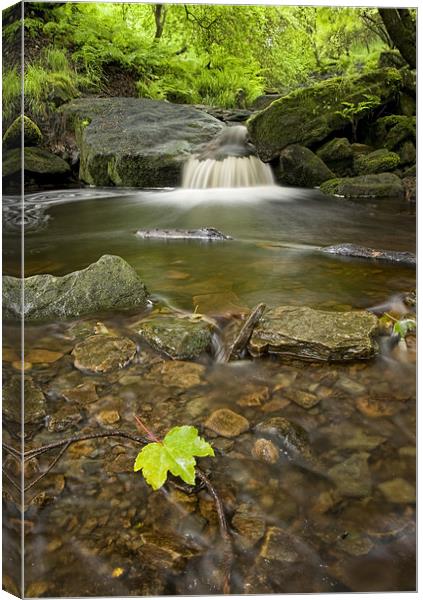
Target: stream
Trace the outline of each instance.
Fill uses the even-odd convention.
[[[347,364],[288,362],[272,357],[221,364],[206,356],[196,363],[169,360],[152,350],[130,327],[143,314],[136,310],[65,322],[25,325],[25,373],[44,393],[47,411],[41,423],[26,423],[25,442],[30,449],[77,433],[92,433],[104,428],[136,432],[134,414],[160,436],[176,425],[194,424],[213,446],[217,457],[199,460],[224,502],[233,541],[232,593],[270,593],[414,591],[415,587],[415,350],[412,337],[405,355],[387,347],[373,361]],[[87,266],[104,254],[118,254],[134,267],[153,296],[155,311],[164,305],[208,316],[221,328],[262,301],[269,307],[292,305],[339,311],[368,308],[391,302],[398,294],[415,289],[415,269],[409,266],[323,254],[320,247],[347,242],[379,249],[416,252],[415,213],[406,202],[389,199],[354,201],[328,197],[316,190],[268,186],[248,189],[148,190],[86,188],[42,192],[25,197],[25,276],[43,273],[62,275]],[[73,444],[50,473],[25,495],[25,596],[30,597],[189,595],[221,593],[222,549],[213,501],[204,489],[195,494],[171,485],[155,493],[132,468],[137,451],[136,445],[112,438]],[[75,368],[70,352],[84,331],[93,333],[99,321],[110,331],[133,338],[139,350],[131,365],[108,373],[90,375]],[[303,443],[259,459],[260,423],[278,416],[304,429]],[[4,198],[3,266],[5,275],[19,274],[19,223],[22,216],[13,196]],[[6,485],[3,522],[11,552],[4,557],[9,589],[17,586],[19,566],[17,493]],[[143,240],[135,235],[137,229],[195,228],[213,227],[234,239],[214,242]],[[204,422],[219,408],[229,408],[246,419],[250,428],[232,439],[205,429]],[[3,379],[6,384],[19,374],[18,327],[10,323],[3,326]],[[24,475],[31,481],[54,458],[54,454],[29,461]],[[4,442],[19,444],[19,430],[5,420]],[[17,466],[9,456],[6,467],[12,475]],[[314,397],[312,408],[306,408],[302,398]],[[278,449],[278,436],[270,435],[272,447]]]

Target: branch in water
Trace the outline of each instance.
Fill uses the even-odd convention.
[[[231,346],[226,349],[222,362],[229,362],[233,358],[237,358],[247,346],[255,326],[261,317],[266,307],[265,303],[259,303],[252,311],[239,332]]]

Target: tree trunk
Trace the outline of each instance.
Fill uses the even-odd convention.
[[[384,23],[391,40],[407,63],[414,69],[416,68],[416,25],[408,9],[379,8],[379,13]]]
[[[163,31],[165,23],[166,13],[166,7],[162,4],[157,4],[153,6],[155,21],[156,29],[154,38],[157,40],[161,38]]]

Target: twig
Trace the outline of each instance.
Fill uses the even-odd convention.
[[[24,488],[24,492],[26,492],[37,483],[50,472],[60,459],[66,451],[70,445],[71,442],[68,442],[68,443],[64,445],[60,451],[44,472],[40,474],[37,478],[30,483]]]
[[[244,350],[248,343],[256,324],[261,317],[266,307],[265,303],[259,303],[252,311],[233,342],[225,352],[223,356],[222,362],[229,362],[231,358],[237,357]]]

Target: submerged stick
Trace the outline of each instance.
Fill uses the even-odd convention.
[[[246,347],[249,341],[255,326],[261,317],[266,307],[265,303],[259,303],[252,311],[239,332],[234,341],[226,350],[223,356],[222,362],[229,362],[233,358],[237,358]]]

